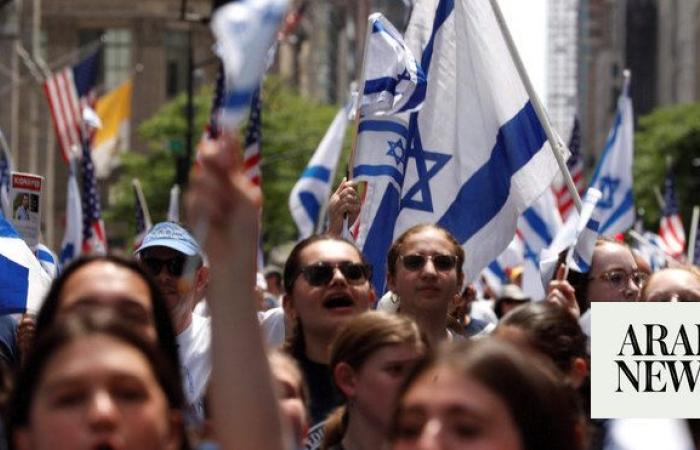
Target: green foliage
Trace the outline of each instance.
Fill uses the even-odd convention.
[[[320,104],[302,96],[275,77],[267,77],[263,91],[262,128],[262,172],[264,200],[263,215],[263,238],[265,251],[285,241],[296,239],[298,233],[290,215],[288,205],[289,194],[332,120],[337,110],[337,106]],[[105,213],[106,226],[111,236],[117,235],[126,243],[134,233],[134,197],[131,185],[132,177],[140,179],[154,223],[164,219],[167,211],[169,192],[175,177],[175,153],[184,149],[186,96],[182,94],[163,106],[157,113],[139,126],[139,134],[148,143],[148,151],[144,153],[129,153],[124,155],[119,179],[112,187],[110,208]],[[195,96],[195,142],[208,119],[212,91],[209,86]],[[341,178],[347,156],[342,156],[337,179]],[[346,155],[350,146],[348,137],[345,144]]]
[[[700,158],[700,103],[655,109],[650,115],[641,117],[635,135],[635,163],[634,172],[636,203],[637,208],[643,208],[645,226],[653,230],[657,229],[661,212],[653,190],[656,185],[663,193],[663,184],[666,171],[666,156],[670,157],[673,163],[675,175],[674,180],[678,201],[686,228],[688,228],[693,206],[700,204],[700,175],[700,169],[697,165]]]

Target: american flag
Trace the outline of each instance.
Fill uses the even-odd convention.
[[[44,83],[43,88],[48,101],[54,127],[65,163],[70,160],[69,155],[73,147],[78,148],[82,146],[81,138],[82,112],[83,107],[90,106],[94,103],[94,92],[98,71],[99,53],[95,52],[74,66],[65,68],[52,74]]]
[[[672,170],[669,166],[666,176],[665,183],[664,203],[659,231],[664,249],[669,254],[675,257],[681,257],[686,243],[686,238],[684,229],[680,215],[676,198],[673,180],[672,178],[673,174]]]
[[[252,99],[247,131],[244,143],[244,169],[249,179],[257,186],[261,186],[261,171],[260,167],[261,157],[261,109],[262,103],[260,94],[261,90],[259,87],[254,93]]]
[[[581,196],[586,188],[583,173],[583,162],[580,154],[581,136],[579,119],[575,116],[573,126],[568,146],[571,153],[570,157],[567,162],[567,166],[570,172],[577,190]],[[574,201],[564,182],[560,182],[554,189],[556,199],[558,208],[563,220],[565,220],[573,209],[574,205]]]
[[[82,158],[81,163],[82,177],[83,231],[82,254],[88,255],[93,254],[105,254],[107,251],[107,245],[105,232],[103,222],[101,218],[101,206],[96,183],[95,171],[91,156],[89,140],[85,139],[82,146]]]
[[[224,84],[224,72],[223,63],[220,61],[218,70],[212,103],[209,122],[205,131],[208,138],[213,139],[218,138],[220,132],[218,120],[219,112],[223,102]]]

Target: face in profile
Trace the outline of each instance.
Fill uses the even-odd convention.
[[[107,261],[96,261],[87,264],[75,271],[66,282],[61,290],[57,315],[61,317],[84,308],[89,308],[95,306],[106,306],[116,309],[121,316],[126,318],[136,325],[140,334],[152,342],[156,342],[157,336],[154,319],[153,306],[149,288],[146,282],[135,272],[123,266]]]
[[[156,378],[146,358],[135,348],[117,339],[104,335],[92,335],[71,342],[62,347],[49,359],[37,386],[29,414],[29,425],[16,431],[15,439],[16,448],[20,450],[69,449],[118,449],[125,450],[176,449],[180,447],[182,437],[179,430],[180,414],[169,408],[167,399]]]
[[[305,332],[324,334],[335,333],[339,327],[353,317],[368,310],[374,301],[374,294],[369,281],[369,273],[364,270],[363,262],[357,249],[347,242],[334,240],[322,240],[310,244],[301,251],[299,258],[301,271],[294,281],[291,294],[285,301],[286,308],[300,320]]]
[[[427,371],[416,379],[400,401],[396,420],[392,449],[397,450],[431,449],[450,450],[522,450],[523,446],[520,434],[506,405],[498,395],[474,379],[457,373],[453,369],[438,366]]]
[[[446,314],[448,306],[459,292],[463,278],[461,268],[457,266],[457,260],[454,245],[446,236],[443,230],[428,227],[408,236],[401,245],[394,276],[389,277],[389,288],[401,298],[402,309],[409,309],[415,311],[437,311]]]

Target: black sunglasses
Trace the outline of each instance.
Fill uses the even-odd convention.
[[[405,268],[409,271],[418,271],[424,268],[428,260],[432,261],[432,263],[436,270],[442,272],[449,271],[455,268],[457,263],[457,257],[453,255],[440,254],[432,255],[409,254],[407,255],[401,255],[400,258]]]
[[[141,261],[148,271],[154,276],[160,274],[162,268],[165,267],[171,276],[180,277],[184,272],[186,262],[188,258],[179,256],[168,259],[160,259],[153,257],[142,258]]]
[[[332,281],[336,267],[344,277],[350,284],[361,284],[368,280],[371,276],[371,266],[361,263],[344,262],[336,263],[320,262],[302,268],[296,276],[303,275],[305,280],[312,286],[324,286]]]

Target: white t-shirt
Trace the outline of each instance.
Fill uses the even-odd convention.
[[[209,318],[202,317],[197,314],[193,314],[191,324],[176,337],[177,341],[182,373],[183,389],[187,406],[187,415],[199,423],[204,420],[204,400],[207,385],[211,372],[211,322]]]
[[[279,348],[284,344],[286,335],[285,319],[285,315],[283,307],[272,308],[263,312],[258,312],[258,319],[267,345],[272,348]]]

